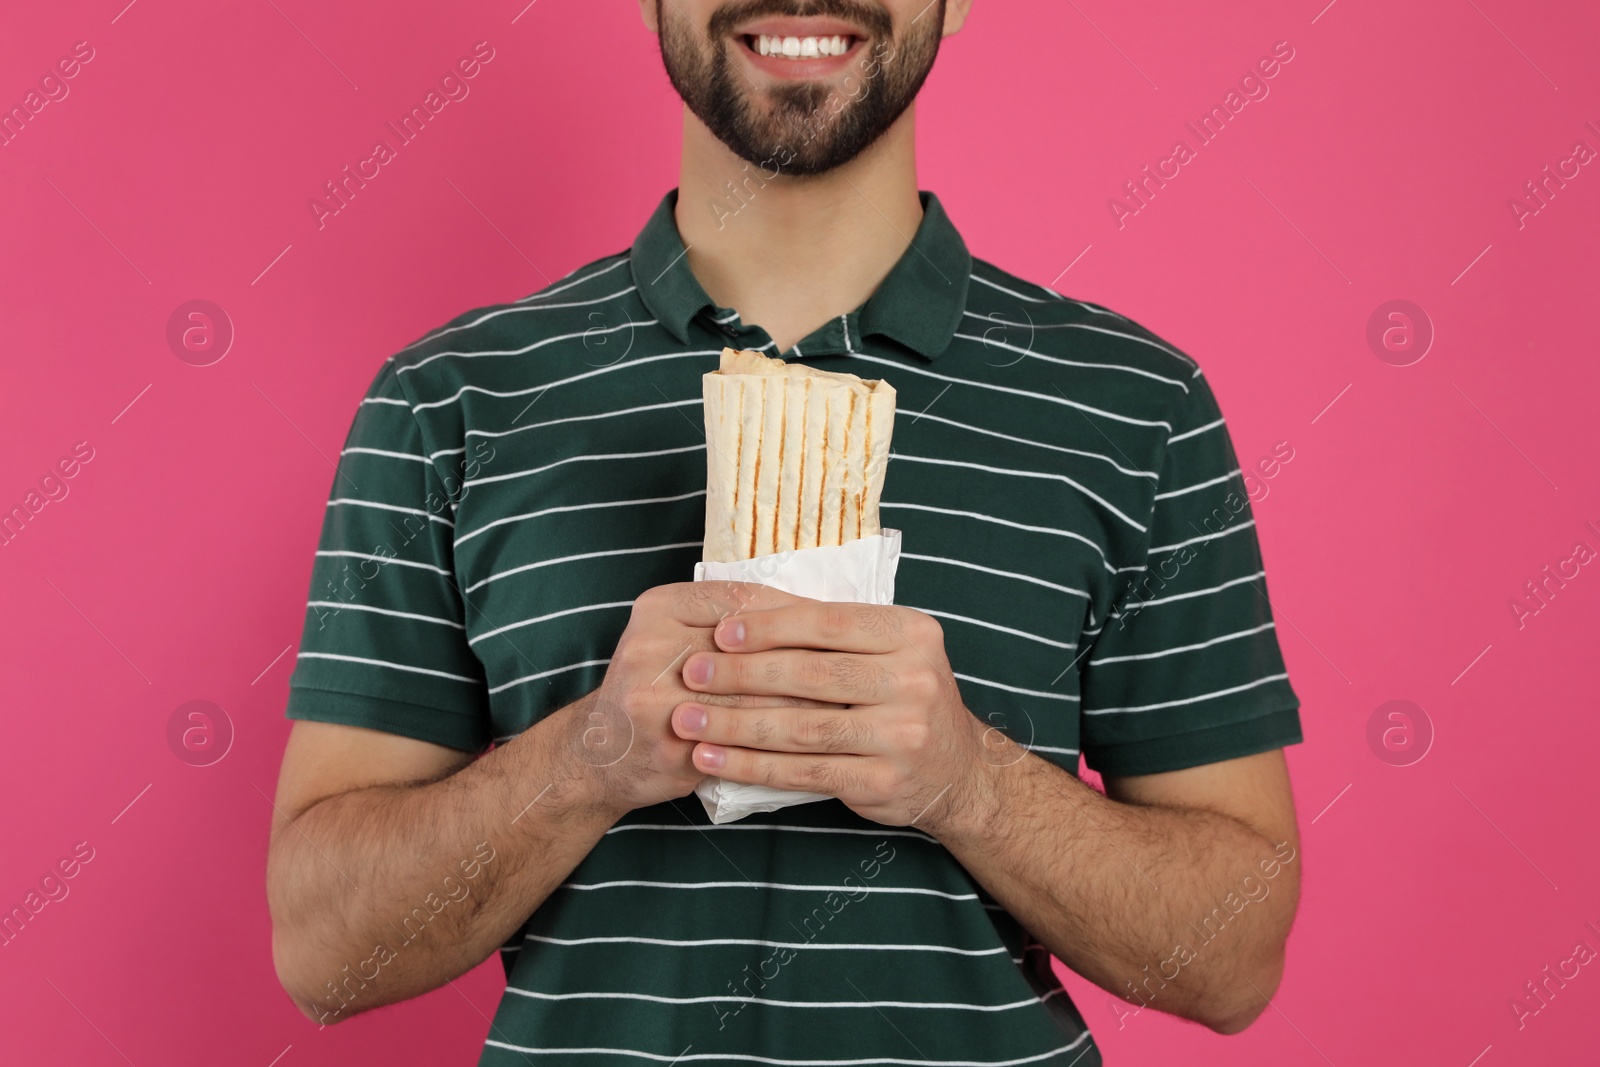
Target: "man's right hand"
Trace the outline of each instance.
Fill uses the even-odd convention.
[[[773,705],[773,697],[717,696],[689,691],[682,683],[681,666],[694,651],[716,651],[712,632],[720,618],[737,611],[781,606],[805,599],[756,583],[702,581],[667,584],[648,589],[636,599],[628,624],[617,645],[601,686],[574,706],[564,742],[565,752],[595,770],[603,805],[617,817],[637,808],[688,795],[706,775],[691,763],[695,743],[679,738],[669,725],[673,708],[686,699],[728,706]],[[830,707],[827,703],[790,699],[795,706]]]

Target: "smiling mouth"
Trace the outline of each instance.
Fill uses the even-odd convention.
[[[821,59],[847,55],[858,46],[860,38],[850,35],[787,37],[762,34],[746,34],[742,36],[744,46],[756,55],[794,61]]]

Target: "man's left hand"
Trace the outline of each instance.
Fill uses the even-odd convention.
[[[897,606],[800,600],[789,606],[733,614],[720,621],[713,636],[720,652],[695,652],[681,667],[685,687],[698,693],[771,695],[773,706],[728,708],[690,701],[674,708],[671,725],[680,738],[695,741],[694,765],[724,780],[833,795],[862,816],[887,825],[915,824],[928,831],[979,806],[986,726],[964,705],[944,650],[942,627],[926,613]],[[837,708],[784,707],[784,698],[806,698],[843,705]]]

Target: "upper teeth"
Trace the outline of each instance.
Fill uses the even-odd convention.
[[[760,35],[757,44],[759,54],[785,57],[791,59],[843,55],[849,48],[852,38],[845,36],[817,37],[783,37]]]

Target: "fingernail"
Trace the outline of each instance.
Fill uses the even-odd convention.
[[[736,646],[742,644],[746,637],[746,628],[744,622],[738,619],[725,620],[722,626],[722,644],[726,646]]]
[[[689,683],[697,685],[705,685],[711,681],[714,671],[713,661],[707,656],[696,656],[689,659],[684,668],[684,677]]]
[[[699,760],[702,766],[710,768],[721,768],[725,763],[725,755],[723,751],[717,748],[705,748],[699,754]]]
[[[701,707],[692,705],[685,708],[681,715],[682,728],[687,732],[696,733],[705,729],[708,719],[707,712]]]

